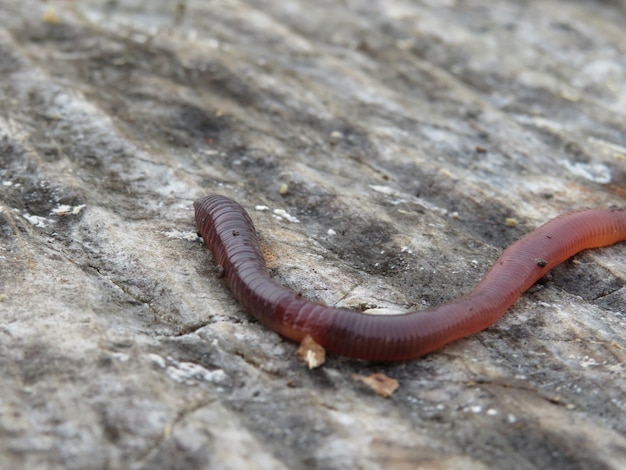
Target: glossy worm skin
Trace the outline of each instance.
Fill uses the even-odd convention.
[[[494,263],[473,291],[451,302],[426,310],[397,315],[370,315],[346,309],[325,306],[308,301],[270,278],[259,244],[256,231],[248,214],[238,203],[220,195],[209,195],[194,202],[196,222],[199,232],[210,249],[218,265],[222,267],[226,283],[242,306],[263,324],[292,340],[301,341],[307,334],[327,350],[354,358],[379,361],[391,361],[412,359],[437,349],[450,342],[489,327],[530,287],[556,265],[585,249],[610,245],[626,239],[626,210],[585,210],[561,215],[509,246]]]

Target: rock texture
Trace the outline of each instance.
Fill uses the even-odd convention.
[[[626,459],[626,248],[624,244],[581,254],[530,290],[495,327],[416,361],[386,365],[365,363],[328,355],[325,366],[309,372],[296,357],[297,346],[258,325],[244,313],[215,274],[211,256],[195,235],[191,201],[207,192],[222,192],[248,207],[263,236],[274,277],[313,300],[360,309],[403,310],[437,304],[469,290],[507,244],[560,212],[582,207],[626,205],[626,7],[622,1],[356,0],[333,2],[238,0],[192,1],[0,1],[0,440],[2,468],[370,469],[463,468],[617,469]],[[352,377],[383,373],[400,384],[391,398],[381,398]]]

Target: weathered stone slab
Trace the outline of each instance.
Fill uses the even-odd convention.
[[[248,207],[269,251],[273,276],[313,300],[360,309],[408,310],[437,304],[469,291],[505,246],[558,213],[585,207],[626,206],[626,8],[623,2],[406,1],[292,2],[244,1],[0,1],[0,367],[3,389],[0,399],[0,459],[2,468],[364,468],[541,468],[619,468],[626,459],[626,250],[624,244],[582,254],[560,267],[527,294],[494,327],[419,360],[391,365],[363,363],[329,354],[325,366],[309,372],[296,357],[296,346],[257,324],[236,303],[215,272],[210,255],[195,235],[192,200],[208,192],[221,192]],[[389,399],[379,397],[352,376],[383,372],[401,385]]]

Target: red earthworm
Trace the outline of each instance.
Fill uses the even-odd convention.
[[[248,214],[238,203],[219,195],[210,195],[197,200],[194,204],[197,227],[223,273],[226,283],[242,306],[263,324],[292,340],[301,341],[307,334],[327,350],[354,358],[383,361],[412,359],[437,349],[450,342],[489,327],[530,287],[552,268],[582,250],[610,245],[626,239],[626,211],[593,209],[567,213],[552,220],[506,248],[473,291],[457,299],[431,309],[396,315],[370,315],[346,309],[324,306],[307,300],[270,279],[260,247],[256,231]]]

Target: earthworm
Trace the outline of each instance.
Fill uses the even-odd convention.
[[[553,267],[585,249],[610,245],[626,240],[626,211],[594,209],[566,213],[550,221],[506,248],[473,290],[457,299],[430,309],[395,315],[371,315],[346,309],[321,305],[308,300],[272,280],[268,273],[253,223],[244,208],[234,201],[221,195],[209,195],[194,202],[196,224],[200,234],[211,251],[227,285],[244,308],[263,324],[289,339],[299,341],[308,335],[327,350],[349,357],[377,361],[391,361],[412,359],[433,351],[453,341],[489,327],[530,287]]]

